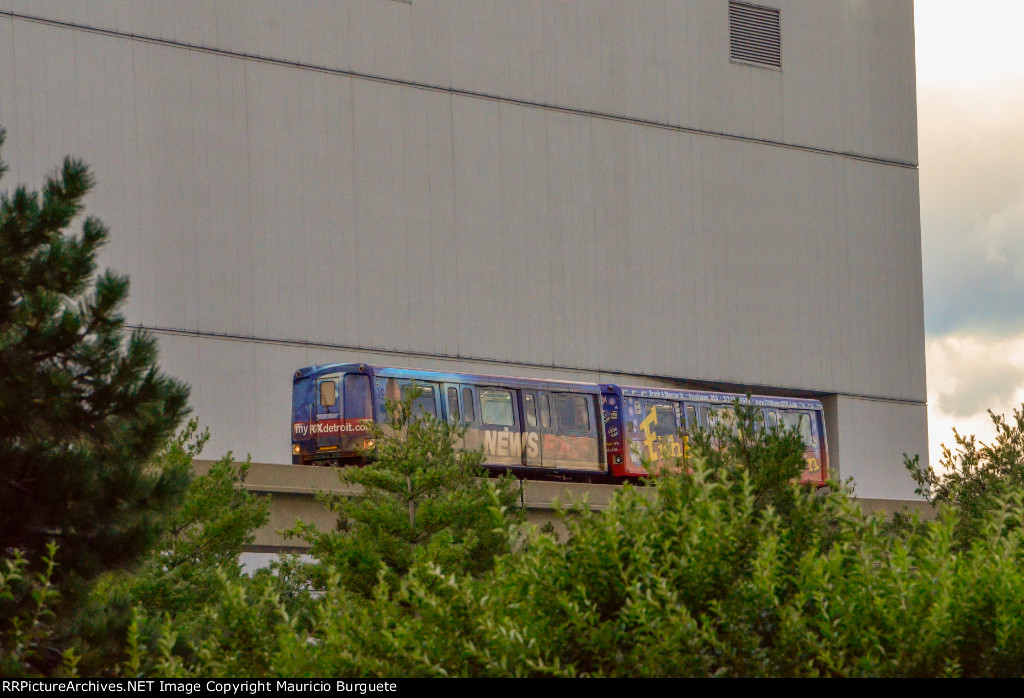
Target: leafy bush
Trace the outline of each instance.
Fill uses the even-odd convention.
[[[955,450],[942,445],[943,452],[938,471],[920,463],[919,457],[905,457],[905,466],[918,485],[917,493],[925,496],[936,506],[950,508],[955,519],[954,535],[958,548],[966,548],[985,533],[992,512],[999,510],[1001,502],[1024,488],[1024,407],[1014,410],[1012,421],[988,411],[996,430],[996,439],[991,445],[980,442],[973,436],[963,436],[954,429]]]
[[[269,500],[250,494],[243,486],[249,463],[234,461],[230,453],[212,465],[207,473],[192,480],[180,507],[166,520],[162,536],[134,570],[111,572],[97,580],[75,617],[68,638],[80,644],[81,670],[92,675],[113,671],[129,660],[124,638],[131,627],[136,642],[156,648],[161,640],[167,642],[167,621],[171,622],[176,649],[185,656],[191,656],[191,643],[205,631],[211,609],[219,608],[228,582],[244,576],[239,559],[244,547],[252,542],[255,530],[265,524],[269,516]],[[169,441],[156,460],[156,467],[181,467],[191,472],[194,458],[199,455],[210,434],[198,432],[198,422],[193,419],[181,433]],[[141,668],[152,668],[147,662]]]
[[[999,506],[984,521],[972,548],[962,551],[955,542],[956,517],[950,514],[894,535],[881,517],[864,517],[840,485],[828,497],[790,481],[798,449],[787,432],[738,429],[743,444],[722,437],[715,452],[696,444],[687,474],[665,474],[645,490],[624,486],[604,513],[577,510],[564,519],[570,535],[564,543],[530,528],[526,545],[497,557],[492,571],[475,575],[446,572],[434,560],[414,556],[403,574],[383,574],[368,596],[335,573],[328,574],[307,626],[299,628],[283,603],[264,592],[242,598],[244,580],[235,580],[218,627],[208,633],[194,662],[176,669],[195,675],[247,670],[275,675],[444,676],[1017,676],[1024,665],[1024,544],[1020,490],[997,499]],[[236,662],[255,646],[260,649],[252,664]],[[759,479],[759,472],[777,472],[782,482]]]

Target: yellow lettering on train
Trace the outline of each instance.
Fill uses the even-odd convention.
[[[657,424],[657,414],[656,409],[652,407],[645,419],[639,424],[639,428],[644,432],[644,446],[650,459],[653,460],[658,460],[658,452],[655,445],[657,438],[657,434],[653,431],[652,426]]]
[[[818,472],[820,469],[817,459],[814,457],[809,457],[806,459],[807,465],[806,472]]]

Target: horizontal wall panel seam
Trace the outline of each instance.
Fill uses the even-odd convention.
[[[126,323],[126,329],[160,334],[256,344],[361,352],[369,354],[467,362],[501,366],[515,366],[534,369],[560,370],[591,374],[595,373],[629,375],[657,380],[665,380],[696,384],[722,382],[706,379],[690,379],[664,375],[629,373],[617,369],[584,367],[553,363],[546,363],[499,359],[460,354],[458,355],[411,350],[403,350],[330,343],[284,338],[272,338]],[[820,396],[835,396],[897,404],[918,405],[927,405],[927,401],[913,398],[893,397],[845,392],[834,392],[780,385],[776,386],[753,386],[755,394],[763,388],[765,392],[776,391],[793,391]]]
[[[515,105],[578,116],[582,116],[689,134],[706,136],[806,152],[839,156],[855,160],[917,170],[919,166],[914,162],[869,156],[856,153],[746,136],[599,112],[500,96],[496,95],[393,78],[246,53],[216,48],[51,19],[8,11],[0,10],[0,16],[62,28],[89,32],[121,39],[136,41],[239,59],[375,82]]]

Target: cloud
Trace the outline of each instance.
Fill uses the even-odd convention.
[[[948,336],[929,342],[927,358],[931,370],[945,378],[937,380],[932,392],[937,406],[942,412],[955,417],[968,417],[993,407],[1003,409],[1014,402],[1016,396],[1024,386],[1024,336],[994,341],[979,336]]]
[[[994,89],[983,87],[923,87],[918,94],[922,237],[926,329],[931,336],[969,330],[1001,337],[1024,330],[1024,131],[1020,127],[1020,116],[1024,111],[1024,77]]]
[[[986,335],[962,333],[929,339],[926,344],[928,375],[929,450],[935,465],[941,456],[941,443],[952,445],[954,427],[963,435],[973,434],[983,441],[991,441],[996,433],[986,410],[1008,415],[1024,401],[1024,331],[1014,335],[997,339]]]

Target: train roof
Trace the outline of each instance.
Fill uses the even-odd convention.
[[[721,404],[728,404],[738,399],[743,405],[748,403],[748,395],[725,392],[631,386],[551,379],[513,377],[484,374],[462,373],[350,363],[334,363],[308,366],[294,372],[294,380],[338,373],[366,373],[374,376],[447,383],[471,383],[513,388],[526,386],[538,389],[553,389],[594,394],[607,391],[620,392],[625,397],[633,397]],[[813,399],[754,395],[749,397],[749,402],[759,407],[822,410],[821,402]]]
[[[547,388],[596,394],[601,391],[597,383],[578,381],[568,381],[552,379],[515,377],[481,374],[444,372],[432,370],[380,366],[365,364],[348,363],[316,365],[300,369],[295,374],[295,378],[318,376],[332,373],[351,372],[365,372],[380,377],[428,380],[432,382],[484,384],[505,387],[532,386],[540,389]]]
[[[722,404],[729,404],[738,399],[741,404],[748,404],[748,395],[743,394],[711,391],[703,391],[680,389],[625,386],[619,386],[623,397],[634,397]],[[822,410],[821,402],[814,399],[756,395],[750,395],[749,403],[761,407],[776,407],[780,408]]]

